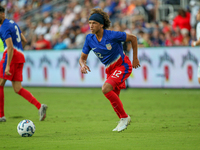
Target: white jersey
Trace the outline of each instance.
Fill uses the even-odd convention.
[[[198,22],[196,28],[196,34],[197,42],[200,38],[200,22]]]

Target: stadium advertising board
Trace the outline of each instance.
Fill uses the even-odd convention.
[[[91,70],[88,74],[83,74],[80,72],[79,59],[82,50],[74,50],[54,51],[49,50],[49,51],[24,51],[26,61],[23,72],[23,77],[24,81],[22,82],[24,86],[48,86],[71,87],[101,87],[104,82],[106,78],[105,72],[105,68],[98,59],[93,52],[90,53],[88,59],[87,63]],[[141,67],[137,69],[133,69],[132,73],[128,80],[129,87],[161,87],[174,88],[199,88],[200,86],[197,79],[197,70],[198,64],[200,57],[200,52],[199,48],[183,47],[163,47],[161,48],[140,48],[138,52],[138,56],[140,61]],[[11,82],[7,82],[6,85],[10,86]],[[129,58],[132,60],[132,51]]]
[[[198,88],[200,87],[198,83],[197,74],[198,63],[200,58],[200,53],[199,48],[181,47],[166,47],[162,48],[140,48],[139,52],[138,54],[141,66],[139,69],[134,69],[132,75],[129,79],[129,83],[130,87],[161,87],[184,88]],[[132,54],[129,55],[132,56]]]

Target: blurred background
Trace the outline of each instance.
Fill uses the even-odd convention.
[[[199,87],[197,80],[197,70],[200,54],[197,47],[191,49],[191,41],[196,39],[196,15],[200,8],[200,4],[199,0],[14,0],[0,0],[0,4],[6,8],[6,14],[7,18],[14,20],[20,27],[28,42],[25,47],[26,65],[29,69],[25,68],[25,85],[38,85],[43,82],[45,83],[41,85],[68,86],[85,86],[83,83],[86,77],[78,72],[73,73],[78,74],[80,79],[74,79],[74,75],[70,78],[66,69],[70,68],[72,73],[75,69],[79,70],[78,61],[86,36],[90,31],[88,23],[89,12],[93,8],[100,8],[109,14],[111,22],[110,30],[123,31],[136,35],[138,39],[139,53],[139,57],[141,64],[141,68],[132,74],[133,81],[130,81],[131,87],[145,85],[141,87],[164,87],[165,81],[171,87]],[[49,71],[57,72],[53,69],[61,65],[61,72],[57,70],[58,74],[57,76],[61,76],[61,84],[48,84],[48,79],[47,75]],[[88,86],[100,86],[106,78],[104,72],[105,68],[101,66],[91,53],[95,69],[99,67],[98,72],[100,80],[99,84],[85,84]],[[124,50],[126,54],[132,56],[130,43],[123,43]],[[35,70],[37,78],[30,84],[31,80],[31,74],[34,74],[29,70],[38,68],[39,70]],[[44,80],[38,81],[40,77],[38,72],[44,75]],[[80,84],[68,83],[74,80],[80,80]],[[140,82],[135,86],[138,77],[143,76]],[[63,84],[66,75],[69,81]],[[40,68],[43,64],[48,64],[42,70]],[[34,53],[34,51],[41,51],[41,53]],[[54,66],[49,70],[48,66]],[[92,76],[88,76],[92,82]],[[187,83],[182,86],[183,81]],[[2,45],[0,50],[3,51]],[[33,67],[35,63],[37,67]],[[148,80],[151,76],[152,80]],[[89,59],[88,63],[92,62]],[[180,74],[183,78],[177,75]],[[54,75],[52,79],[56,77]]]
[[[200,2],[197,0],[105,0],[32,0],[1,0],[1,5],[5,7],[7,12],[7,17],[14,20],[20,26],[22,31],[28,40],[28,44],[26,45],[25,50],[38,50],[45,49],[54,50],[71,49],[82,48],[85,39],[83,38],[90,32],[88,24],[88,19],[89,13],[92,8],[101,8],[109,14],[111,22],[112,22],[110,30],[118,30],[132,33],[138,37],[138,43],[140,47],[176,46],[189,46],[192,40],[196,40],[196,33],[195,29],[196,21],[195,17],[200,7]],[[44,39],[46,40],[43,45],[37,43]]]

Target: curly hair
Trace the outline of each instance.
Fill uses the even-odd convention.
[[[110,27],[111,21],[110,22],[108,14],[101,9],[99,8],[93,8],[91,11],[89,18],[90,18],[90,16],[96,13],[98,13],[102,15],[104,19],[104,24],[103,29],[108,29]]]

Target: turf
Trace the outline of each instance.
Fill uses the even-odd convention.
[[[130,89],[121,91],[120,99],[121,97],[125,109],[132,119],[131,125],[124,131],[120,133],[111,131],[116,127],[118,119],[109,102],[103,95],[100,88],[34,88],[26,87],[39,101],[48,105],[47,117],[45,121],[40,122],[37,109],[21,97],[15,93],[11,87],[5,87],[5,114],[8,122],[0,123],[0,150],[25,150],[29,149],[34,150],[53,150],[57,149],[84,150],[195,150],[200,149],[200,94],[199,89]],[[33,121],[36,127],[36,133],[31,137],[20,137],[17,132],[17,124],[24,119],[29,119]]]

